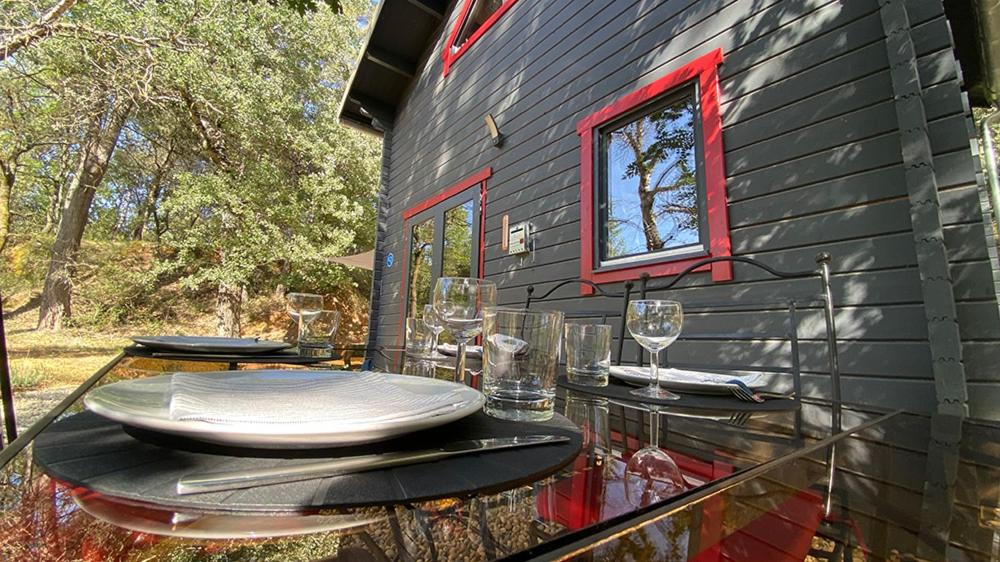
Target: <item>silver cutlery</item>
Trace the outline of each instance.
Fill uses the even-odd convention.
[[[760,396],[741,380],[737,379],[728,380],[726,384],[730,385],[731,392],[739,399],[743,401],[758,403],[762,403],[766,400]]]
[[[189,474],[178,480],[176,491],[179,495],[183,495],[248,488],[257,486],[278,484],[428,462],[456,456],[485,452],[567,442],[570,437],[553,435],[530,435],[526,436],[458,441],[439,448],[345,457],[324,461],[291,466]]]

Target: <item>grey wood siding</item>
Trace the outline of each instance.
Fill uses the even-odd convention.
[[[579,276],[579,139],[574,128],[581,118],[711,50],[721,47],[726,58],[719,70],[732,251],[786,269],[812,269],[816,252],[832,253],[845,399],[927,412],[935,407],[935,391],[921,294],[884,33],[877,0],[641,0],[518,1],[443,77],[440,53],[457,11],[453,5],[436,42],[427,52],[386,143],[389,157],[383,253],[394,252],[397,264],[380,272],[378,343],[398,343],[404,274],[403,210],[490,165],[485,223],[485,275],[499,284],[501,304],[522,303],[528,284],[545,285]],[[907,2],[940,194],[944,233],[958,310],[972,415],[1000,418],[1000,324],[969,137],[968,113],[940,0],[911,0]],[[690,314],[689,329],[723,336],[679,343],[670,352],[672,361],[727,357],[746,365],[786,366],[790,359],[782,336],[786,321],[768,305],[748,312]],[[791,297],[806,298],[818,292],[814,283],[776,281],[738,264],[733,283],[713,283],[708,275],[694,275],[672,296],[691,303],[731,300],[772,303]],[[827,393],[823,324],[818,309],[805,309],[800,322],[806,393]],[[501,217],[533,223],[536,249],[528,257],[508,257],[499,250]],[[617,308],[567,286],[545,303],[564,310],[603,309],[617,315]],[[482,121],[490,111],[508,140],[502,148],[492,147]]]

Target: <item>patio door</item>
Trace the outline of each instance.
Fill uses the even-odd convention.
[[[407,245],[406,288],[404,303],[404,318],[422,314],[424,305],[430,304],[433,287],[438,277],[480,277],[481,262],[482,230],[480,225],[484,193],[483,184],[476,184],[408,217],[405,222]]]

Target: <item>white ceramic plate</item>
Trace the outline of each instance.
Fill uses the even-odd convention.
[[[135,336],[130,339],[136,343],[155,350],[203,353],[228,353],[241,354],[264,353],[272,352],[290,348],[291,344],[284,342],[251,338],[236,338],[193,336]]]
[[[171,375],[124,381],[100,387],[88,393],[84,400],[87,408],[98,414],[123,424],[208,442],[254,448],[312,448],[333,447],[380,441],[454,421],[478,411],[484,404],[484,396],[475,389],[448,381],[394,374],[379,374],[382,383],[406,396],[426,395],[428,401],[440,401],[446,395],[448,407],[413,414],[401,412],[402,419],[367,421],[361,418],[345,423],[326,421],[255,422],[223,423],[199,420],[183,420],[171,416]],[[356,378],[360,373],[343,371],[295,371],[257,370],[197,373],[204,377],[218,376],[235,385],[265,380],[271,382],[283,376],[293,376],[300,381],[303,376]],[[308,402],[317,398],[304,391],[301,400],[304,408],[326,405]],[[359,408],[361,404],[339,404],[345,410],[349,407]],[[267,400],[261,400],[260,411],[267,411]],[[338,404],[329,404],[330,408],[338,408]]]
[[[703,394],[731,394],[733,385],[727,384],[726,380],[741,379],[750,389],[759,390],[766,386],[766,378],[760,373],[740,376],[670,368],[659,368],[660,385],[666,389]],[[649,367],[623,366],[611,366],[610,375],[629,383],[640,385],[646,385],[650,383]]]

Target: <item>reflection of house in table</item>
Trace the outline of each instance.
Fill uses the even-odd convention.
[[[983,104],[989,94],[990,61],[979,57],[974,2],[925,0],[578,2],[387,0],[381,4],[340,112],[342,121],[383,136],[384,149],[370,343],[399,344],[403,319],[424,305],[435,277],[472,274],[498,282],[500,304],[522,303],[529,284],[543,291],[560,281],[583,277],[619,293],[623,284],[648,274],[661,283],[698,258],[746,255],[783,270],[813,269],[817,252],[831,253],[845,400],[929,412],[940,406],[982,417],[1000,416],[1000,387],[994,367],[1000,357],[995,243],[984,217],[990,212],[972,136],[969,102]],[[787,331],[786,318],[766,302],[813,297],[815,284],[766,278],[750,268],[722,262],[686,280],[670,295],[685,302],[738,301],[762,306],[725,315],[689,314],[685,329],[698,336],[671,348],[671,361],[692,363],[719,357],[748,366],[786,362],[790,350],[774,337]],[[806,395],[829,395],[822,313],[816,306],[801,309],[802,369]],[[544,306],[565,310],[604,309],[618,323],[619,309],[598,295],[582,300],[580,284],[561,287]]]

